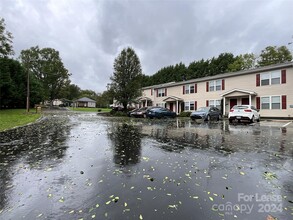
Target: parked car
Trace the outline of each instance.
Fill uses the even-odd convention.
[[[139,108],[136,108],[132,110],[127,112],[127,114],[130,118],[131,116],[131,114],[139,110]]]
[[[252,123],[256,121],[259,122],[260,120],[260,115],[258,111],[254,106],[250,105],[237,105],[233,106],[228,115],[229,122],[234,122],[232,121],[236,120],[239,122],[242,120],[248,120]]]
[[[158,107],[154,108],[147,109],[146,115],[147,117],[152,119],[153,118],[165,118],[167,117],[174,118],[178,115],[176,113],[166,108]]]
[[[146,117],[146,110],[149,108],[147,107],[144,107],[137,109],[134,111],[133,111],[130,113],[130,117]]]
[[[190,118],[193,120],[198,119],[202,119],[206,121],[209,121],[213,119],[218,120],[222,119],[222,111],[215,107],[202,107],[197,110],[191,113]]]

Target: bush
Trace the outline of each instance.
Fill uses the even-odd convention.
[[[184,111],[180,113],[179,116],[180,117],[190,117],[191,113],[192,112],[184,112]]]
[[[127,113],[122,111],[119,111],[111,110],[110,113],[111,116],[124,117],[124,116],[127,117]]]

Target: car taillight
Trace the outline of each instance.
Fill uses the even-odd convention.
[[[234,110],[232,109],[230,109],[230,112],[234,112]]]
[[[243,110],[246,112],[252,112],[252,110],[248,109]]]

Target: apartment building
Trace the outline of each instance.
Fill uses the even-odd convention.
[[[154,85],[142,88],[142,96],[138,98],[140,107],[145,106],[160,106],[168,108],[178,114],[183,111],[193,111],[200,107],[207,106],[215,106],[221,109],[224,115],[227,115],[230,109],[237,104],[249,104],[253,105],[260,110],[261,117],[288,118],[293,118],[293,62],[278,64],[249,70],[227,73],[201,78],[194,79],[186,81],[165,83],[165,84]]]

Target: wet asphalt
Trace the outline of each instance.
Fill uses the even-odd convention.
[[[293,123],[286,125],[288,121],[263,121],[253,124],[230,124],[225,120],[212,122],[192,121],[186,118],[156,120],[107,117],[92,113],[65,112],[46,113],[43,119],[32,125],[18,128],[0,133],[0,219],[153,219],[197,219],[201,220],[228,219],[265,219],[270,218],[293,219]]]

